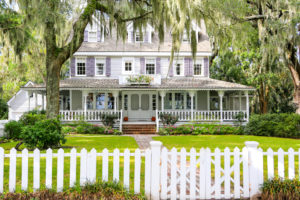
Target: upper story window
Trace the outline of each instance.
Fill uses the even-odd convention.
[[[89,31],[88,32],[88,42],[97,42],[97,30],[91,30]]]
[[[76,61],[76,75],[79,76],[85,76],[86,74],[86,59],[84,58],[77,58]]]
[[[184,71],[183,62],[182,60],[178,60],[174,62],[174,67],[173,69],[175,76],[182,76],[184,75]]]
[[[155,73],[155,59],[147,59],[146,62],[146,74],[154,75]]]
[[[103,59],[96,59],[96,66],[95,73],[96,71],[96,76],[104,76],[105,74],[105,60]]]
[[[203,60],[197,60],[194,64],[194,75],[199,76],[203,75]]]
[[[123,73],[126,74],[132,74],[134,71],[134,59],[132,58],[124,58],[123,61]]]
[[[182,41],[185,42],[189,42],[190,40],[186,31],[184,31]]]
[[[136,32],[135,35],[135,42],[140,43],[138,42],[143,42],[142,36],[141,36],[140,32]]]

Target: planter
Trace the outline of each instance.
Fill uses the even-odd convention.
[[[152,121],[156,121],[156,117],[152,117],[151,119]]]
[[[128,121],[128,117],[126,117],[128,116],[124,117],[124,121]]]
[[[150,85],[150,83],[142,82],[136,82],[132,83],[129,83],[129,85],[138,85],[136,86],[141,85],[143,86],[144,84],[144,86],[149,85]]]

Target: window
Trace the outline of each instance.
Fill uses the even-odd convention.
[[[105,93],[99,93],[96,97],[96,109],[99,110],[104,110],[105,108]]]
[[[156,110],[156,96],[154,93],[152,96],[152,110]]]
[[[186,30],[185,32],[184,30],[183,37],[182,41],[185,42],[189,42],[189,38],[187,32],[186,34]]]
[[[150,74],[151,75],[155,74],[155,59],[147,59],[146,62],[146,74]]]
[[[140,33],[138,32],[136,32],[135,35],[135,42],[142,42],[142,37]]]
[[[191,98],[189,94],[187,94],[187,104],[186,108],[189,109],[191,109]],[[196,107],[196,99],[194,95],[193,97],[193,109],[197,108]]]
[[[203,68],[203,61],[196,61],[194,64],[194,75],[202,75],[203,71],[202,66]]]
[[[89,31],[88,34],[88,42],[97,42],[97,31]]]
[[[124,110],[128,110],[128,95],[124,95]]]
[[[130,61],[126,61],[125,64],[125,71],[128,72],[132,71],[132,63]]]
[[[172,93],[167,93],[165,97],[164,106],[165,109],[172,109]]]
[[[183,109],[184,107],[184,95],[180,93],[175,93],[175,109]]]
[[[183,62],[182,60],[177,60],[174,65],[174,69],[173,67],[175,74],[174,72],[175,76],[183,76],[184,75]]]
[[[85,61],[86,62],[85,58],[77,58],[77,68],[76,72],[77,70],[77,75],[80,76],[85,76],[86,74],[86,65]]]
[[[87,97],[86,103],[87,105],[87,109],[93,109],[93,93],[89,93]]]
[[[105,75],[105,60],[103,59],[96,59],[96,74],[97,76],[101,76]]]
[[[126,58],[124,59],[123,60],[123,73],[126,74],[131,74],[133,73],[134,63],[134,59],[132,58]]]
[[[181,65],[180,64],[176,64],[176,75],[179,75],[177,76],[181,75]]]
[[[112,94],[113,93],[108,93],[108,103],[107,108],[110,109],[114,109],[114,100],[115,100]]]

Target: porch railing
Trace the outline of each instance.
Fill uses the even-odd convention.
[[[238,115],[243,121],[247,121],[247,112],[243,110],[235,110],[217,111],[206,111],[196,110],[192,111],[188,110],[167,110],[165,111],[157,111],[157,112],[158,119],[161,113],[168,114],[170,114],[174,116],[178,116],[178,120],[181,121],[232,121],[237,120]]]
[[[60,119],[63,121],[77,121],[81,120],[93,122],[91,121],[101,121],[104,115],[107,114],[114,114],[118,117],[117,119],[119,122],[121,118],[122,120],[122,110],[116,110],[118,111],[110,110],[86,110],[88,111],[80,110],[64,110],[60,111]]]

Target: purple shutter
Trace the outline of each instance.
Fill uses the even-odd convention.
[[[169,77],[173,77],[174,75],[173,71],[173,67],[174,59],[172,64],[170,67],[170,59],[168,59],[169,63],[168,61],[169,64],[168,69],[168,73]]]
[[[189,76],[193,76],[194,75],[194,71],[193,62],[192,58],[189,58]]]
[[[149,32],[146,31],[144,35],[144,43],[149,43],[149,39],[148,36]]]
[[[156,74],[160,74],[161,72],[161,58],[156,58]]]
[[[99,29],[97,29],[97,42],[101,42],[101,30]]]
[[[207,57],[205,58],[204,59],[204,75],[205,77],[209,77],[209,61]]]
[[[71,76],[75,76],[75,57],[72,57],[71,60],[70,66],[70,70]]]
[[[145,74],[145,58],[141,57],[143,58],[140,58],[140,74]]]
[[[84,42],[88,42],[88,31],[86,29],[84,32]]]
[[[110,76],[111,74],[111,58],[110,57],[106,57],[106,76]]]
[[[184,74],[185,76],[189,76],[190,72],[189,74],[189,67],[190,69],[189,64],[189,58],[184,58]]]
[[[86,71],[86,75],[90,77],[93,77],[95,74],[95,58],[93,57],[87,57]]]

